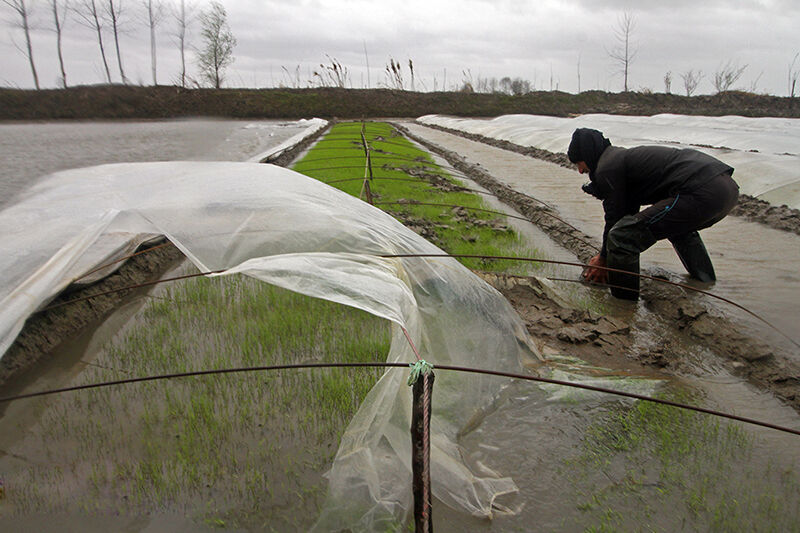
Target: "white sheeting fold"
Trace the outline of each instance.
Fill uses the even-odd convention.
[[[777,205],[784,204],[800,210],[800,119],[784,118],[753,118],[737,116],[712,117],[663,114],[652,116],[634,116],[589,114],[571,118],[565,118],[530,115],[503,115],[490,120],[458,118],[435,115],[422,116],[417,120],[424,124],[431,124],[556,152],[566,152],[573,130],[583,127],[601,130],[616,146],[629,147],[650,144],[665,144],[681,147],[691,147],[710,154],[735,168],[734,176],[742,192]]]
[[[389,254],[437,254],[441,251],[380,210],[317,181],[279,167],[252,163],[167,162],[106,165],[54,173],[31,189],[22,201],[0,212],[0,226],[5,230],[0,245],[0,270],[4,275],[0,293],[0,354],[5,352],[30,314],[64,288],[75,277],[101,263],[109,252],[144,234],[165,234],[201,271],[226,270],[223,275],[245,274],[298,292],[360,308],[406,328],[425,359],[435,364],[455,364],[518,372],[522,360],[538,357],[518,316],[502,296],[452,258],[382,258]],[[367,397],[345,433],[330,474],[330,492],[316,530],[375,529],[406,517],[411,507],[410,389],[405,384],[407,372],[388,371]],[[517,490],[511,478],[474,475],[462,459],[457,443],[458,431],[497,394],[507,380],[470,374],[440,373],[434,392],[432,459],[433,492],[442,502],[478,516],[491,517],[496,496]],[[412,362],[415,358],[401,330],[395,326],[388,361]]]

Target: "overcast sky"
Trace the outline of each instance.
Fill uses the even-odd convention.
[[[632,41],[636,54],[630,66],[629,89],[665,92],[664,74],[672,72],[672,92],[684,93],[682,75],[691,69],[705,74],[696,93],[714,93],[713,77],[724,65],[747,66],[734,88],[787,96],[790,64],[800,48],[800,0],[575,0],[405,0],[398,2],[355,0],[223,0],[232,32],[238,41],[234,63],[228,70],[225,85],[242,87],[305,86],[319,84],[313,73],[334,60],[347,69],[349,87],[384,87],[392,84],[384,71],[391,58],[402,65],[406,89],[412,89],[408,61],[413,61],[416,90],[454,89],[469,80],[476,85],[480,79],[509,77],[526,79],[537,89],[573,92],[590,89],[622,91],[624,79],[608,53],[620,44],[614,36],[624,11],[634,15]],[[72,16],[67,22],[63,45],[68,85],[101,83],[105,80],[96,37]],[[123,68],[132,83],[152,84],[148,31],[143,21],[142,0],[122,0],[125,31],[120,44]],[[0,35],[0,85],[25,88],[33,87],[32,72],[22,51],[24,39],[14,12],[0,1],[3,25]],[[51,15],[46,0],[24,0],[33,7],[33,54],[42,87],[56,87],[59,73]],[[175,21],[167,15],[158,30],[158,84],[176,84],[179,68],[179,53],[173,37]],[[120,79],[111,33],[104,43],[114,82]],[[200,47],[199,25],[195,21],[189,43]],[[195,13],[208,4],[193,0]],[[189,73],[197,76],[193,56]],[[793,64],[800,71],[800,57]],[[181,0],[163,0],[175,5]]]

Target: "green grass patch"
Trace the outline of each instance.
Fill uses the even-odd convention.
[[[769,459],[755,456],[756,443],[753,436],[737,424],[676,408],[647,402],[614,406],[605,416],[591,424],[585,435],[582,455],[567,463],[585,473],[576,485],[579,491],[576,507],[581,514],[578,523],[595,523],[586,531],[647,531],[662,530],[713,531],[797,531],[800,526],[800,484],[793,466],[778,466]],[[673,392],[668,399],[692,403],[691,396]],[[597,472],[605,474],[598,479]]]
[[[421,150],[399,134],[390,124],[369,122],[363,124],[363,133],[369,145],[373,179],[370,184],[375,204],[436,245],[451,254],[528,257],[540,257],[539,252],[525,243],[518,233],[508,226],[506,216],[480,210],[491,210],[476,193],[460,190],[464,185],[435,162],[427,152]],[[332,185],[352,195],[366,199],[363,181],[366,174],[366,157],[362,141],[362,123],[336,123],[325,137],[294,165],[294,170]],[[462,259],[462,263],[470,269],[519,274],[527,274],[539,268],[536,263],[486,259]]]
[[[74,513],[137,515],[173,512],[212,524],[260,529],[304,530],[316,519],[328,483],[321,475],[329,468],[345,427],[380,374],[378,370],[333,369],[226,375],[145,383],[76,393],[40,401],[44,412],[40,422],[16,447],[16,452],[33,460],[4,475],[8,489],[7,501],[19,514]],[[203,369],[313,361],[384,361],[390,346],[390,326],[386,321],[352,308],[295,294],[243,276],[198,278],[170,286],[151,299],[132,326],[112,344],[77,378],[78,384]]]

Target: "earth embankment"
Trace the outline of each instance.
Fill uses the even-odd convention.
[[[369,117],[416,117],[428,114],[485,117],[519,113],[561,116],[592,113],[635,115],[650,115],[664,113],[717,116],[726,115],[789,117],[800,117],[800,105],[796,98],[779,97],[736,91],[690,97],[673,94],[641,92],[613,93],[598,91],[586,91],[576,95],[555,91],[541,91],[518,95],[465,92],[418,92],[388,89],[351,89],[329,88],[293,89],[188,89],[172,86],[143,87],[139,86],[97,85],[49,90],[0,89],[0,120],[105,119],[146,119],[202,116],[215,117],[280,119],[317,117],[324,118],[361,119]]]

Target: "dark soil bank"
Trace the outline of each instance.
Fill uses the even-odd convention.
[[[133,257],[111,275],[89,286],[77,289],[69,288],[44,308],[28,318],[22,331],[0,361],[0,385],[32,367],[61,343],[71,338],[95,321],[110,314],[134,293],[135,289],[118,290],[123,288],[154,281],[172,265],[183,258],[183,254],[170,244]]]
[[[769,96],[733,91],[711,96],[688,97],[672,94],[631,92],[621,93],[589,91],[576,95],[555,91],[530,93],[518,96],[462,92],[438,92],[428,93],[383,89],[183,89],[171,86],[148,87],[99,85],[53,90],[0,89],[0,120],[97,119],[132,119],[201,116],[244,118],[308,118],[313,117],[359,119],[367,117],[415,117],[427,114],[444,114],[462,116],[493,116],[518,113],[566,116],[571,114],[604,113],[634,115],[669,113],[718,116],[723,115],[800,117],[800,104],[797,99]]]

